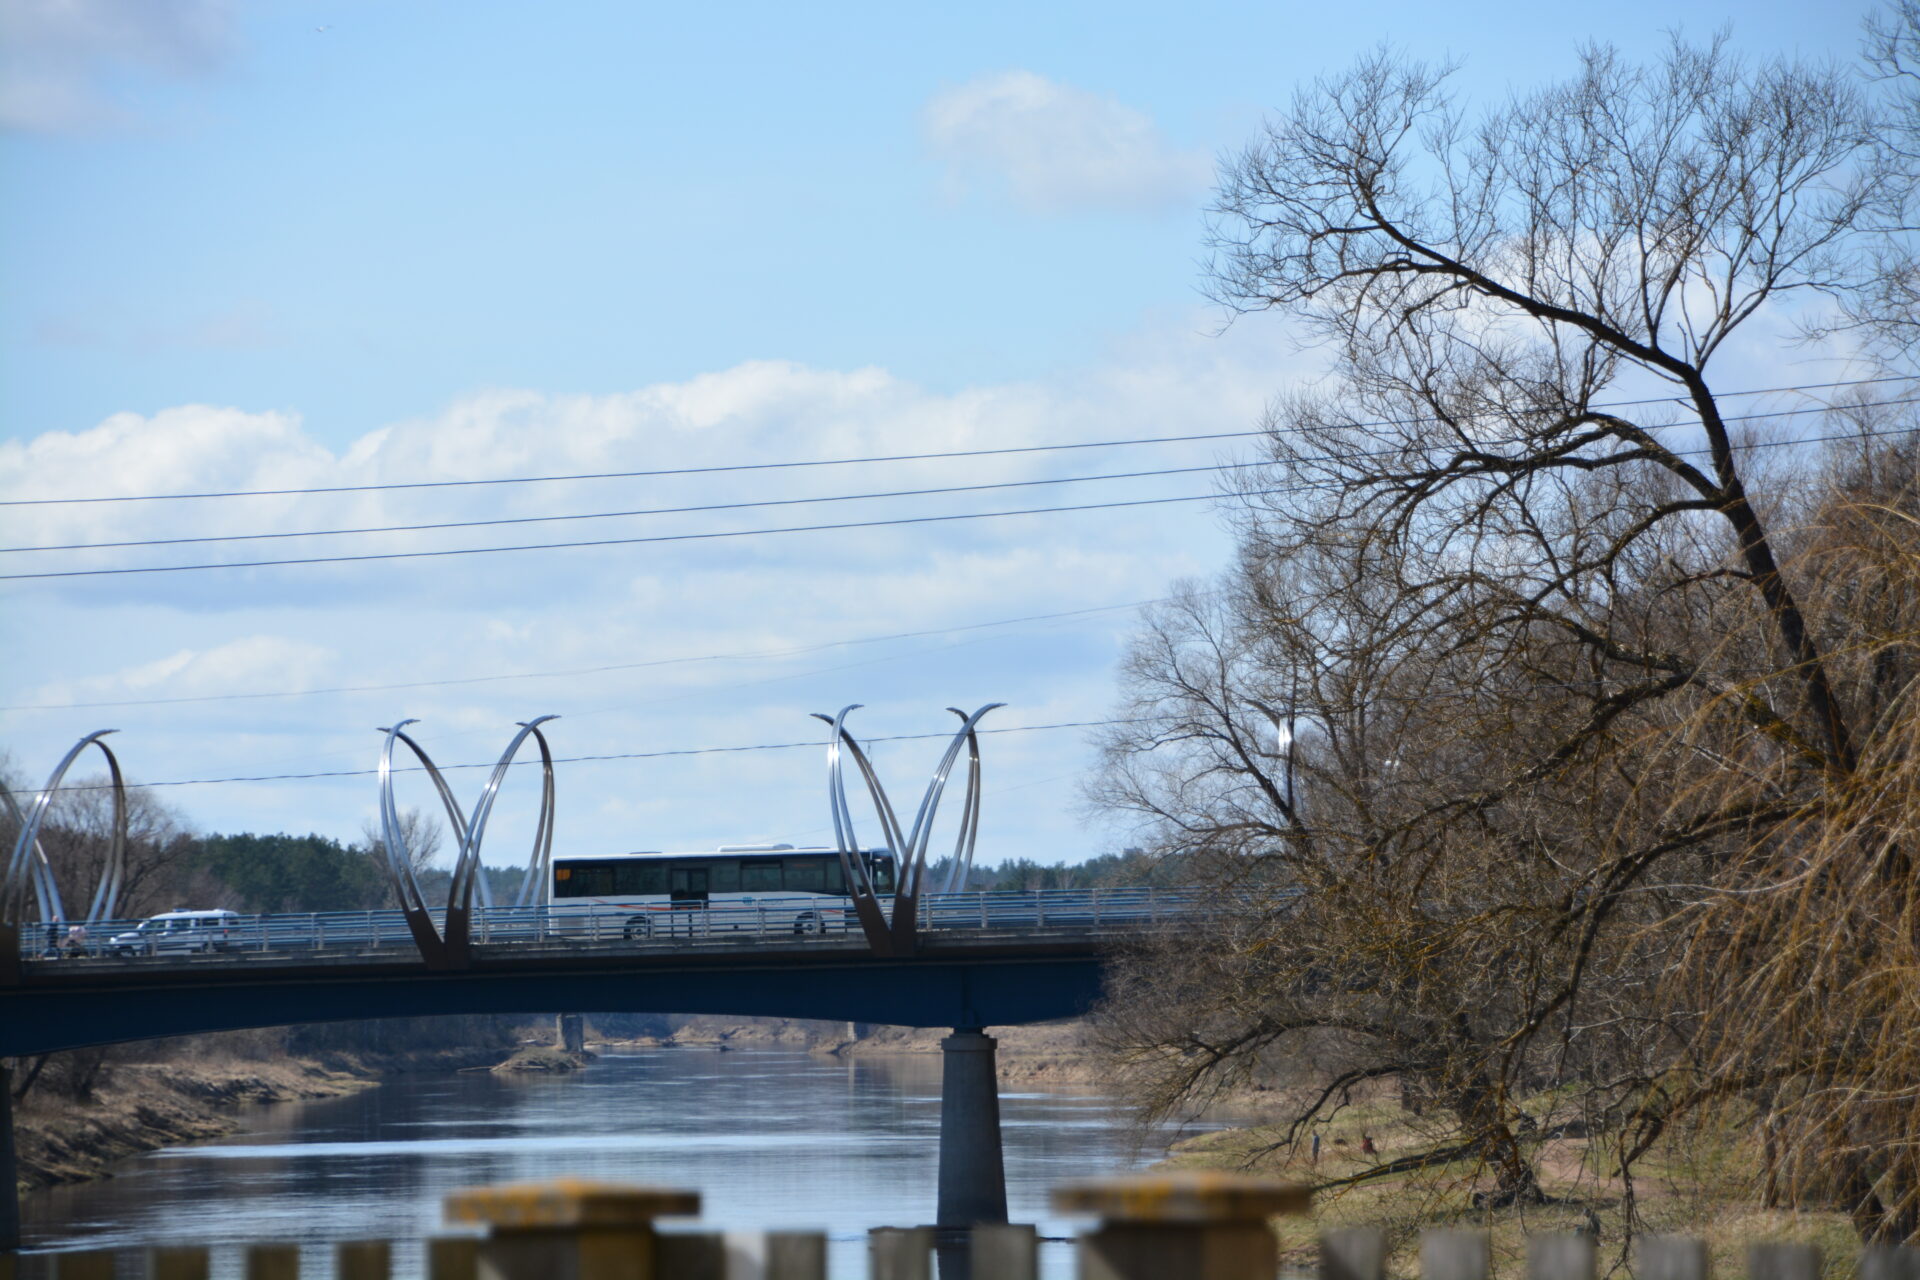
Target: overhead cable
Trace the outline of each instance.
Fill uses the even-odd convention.
[[[742,501],[616,511],[568,513],[412,524],[208,535],[9,547],[0,547],[0,554],[113,549],[298,538],[418,532],[741,510],[954,494],[1240,470],[1272,465],[1263,460],[1120,472],[810,497]],[[1761,413],[1726,416],[1725,422],[1745,422],[1829,412],[1824,405]],[[1392,451],[1382,449],[1298,458],[1295,462],[1337,462],[1384,455]],[[1863,407],[1889,407],[1920,403],[1920,397],[1867,402]],[[1741,448],[1774,447],[1784,442],[1757,442]],[[1783,443],[1816,443],[1827,437]]]
[[[291,496],[659,477],[966,458],[1247,438],[1266,434],[1265,429],[1245,430],[919,453],[715,465],[675,468],[345,485],[20,499],[0,499],[0,507]],[[1914,381],[1915,375],[1893,375],[1881,377],[1720,392],[1715,396],[1722,399]],[[1615,409],[1682,401],[1682,396],[1669,395],[1593,404],[1592,409]],[[1389,427],[1425,419],[1385,419],[1348,425],[1356,427]]]
[[[787,534],[909,526],[1022,516],[1133,508],[1237,498],[1282,496],[1314,491],[1316,485],[1296,484],[1262,489],[1197,494],[985,512],[968,512],[819,524],[497,546],[385,552],[191,564],[153,565],[0,574],[0,581],[40,580],[389,561],[550,550],[707,541]],[[1782,441],[1758,441],[1735,446],[1742,451],[1807,445],[1833,441],[1912,435],[1911,428],[1885,432],[1854,432]],[[1711,451],[1700,448],[1671,450],[1677,456],[1699,456]]]

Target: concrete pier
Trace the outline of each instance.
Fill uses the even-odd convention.
[[[958,1028],[942,1041],[943,1073],[937,1228],[968,1228],[981,1223],[1006,1223],[1008,1219],[999,1117],[995,1059],[996,1041],[977,1028]]]
[[[16,1251],[20,1246],[20,1213],[12,1112],[12,1071],[0,1063],[0,1252]]]
[[[584,1014],[558,1014],[556,1018],[556,1038],[559,1048],[564,1051],[577,1053],[584,1050]]]

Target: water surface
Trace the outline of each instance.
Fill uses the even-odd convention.
[[[22,1205],[28,1249],[137,1248],[162,1242],[213,1244],[216,1278],[238,1277],[240,1246],[260,1240],[291,1240],[320,1251],[343,1239],[394,1239],[396,1277],[419,1275],[419,1238],[440,1229],[440,1201],[457,1187],[568,1175],[696,1189],[703,1195],[702,1225],[712,1229],[826,1229],[835,1278],[864,1278],[864,1237],[870,1227],[930,1223],[935,1212],[940,1073],[938,1054],[840,1061],[795,1052],[669,1049],[603,1056],[584,1072],[565,1076],[498,1076],[480,1073],[400,1079],[349,1097],[247,1109],[240,1132],[208,1144],[167,1149],[126,1161],[111,1180],[30,1195]],[[1001,1108],[1010,1215],[1053,1236],[1068,1236],[1077,1225],[1050,1216],[1045,1192],[1060,1180],[1127,1169],[1160,1157],[1171,1133],[1142,1144],[1107,1098],[1092,1090],[1003,1090]],[[1044,1250],[1049,1277],[1071,1276],[1070,1249],[1057,1245]],[[306,1274],[326,1274],[310,1253]]]

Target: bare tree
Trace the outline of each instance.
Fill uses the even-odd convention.
[[[116,914],[127,919],[167,908],[182,893],[196,886],[189,866],[193,835],[185,816],[137,784],[127,789],[127,839],[125,869]],[[113,810],[111,784],[105,775],[68,779],[40,829],[39,842],[46,849],[68,916],[83,916],[103,873],[112,836]],[[24,808],[34,794],[34,786],[11,768],[11,757],[0,755],[0,778]],[[7,814],[0,810],[0,849],[10,850],[17,833]]]
[[[1153,618],[1127,663],[1128,725],[1109,737],[1099,801],[1145,820],[1159,847],[1211,858],[1231,926],[1209,955],[1143,964],[1108,1016],[1154,1102],[1168,1107],[1292,1044],[1313,1044],[1331,1084],[1303,1101],[1289,1139],[1360,1080],[1394,1075],[1433,1096],[1446,1122],[1410,1161],[1491,1177],[1496,1201],[1539,1195],[1527,1150],[1542,1117],[1523,1100],[1550,1082],[1576,1080],[1595,1125],[1613,1134],[1620,1178],[1674,1117],[1721,1099],[1752,1106],[1770,1089],[1835,1099],[1822,1122],[1883,1137],[1899,1111],[1848,1112],[1852,1076],[1821,1035],[1790,1065],[1703,1013],[1704,956],[1738,935],[1759,971],[1842,981],[1840,968],[1768,967],[1763,934],[1741,904],[1814,846],[1830,851],[1832,884],[1869,885],[1896,922],[1913,910],[1913,855],[1900,838],[1840,837],[1831,817],[1892,746],[1907,688],[1900,661],[1915,634],[1890,574],[1874,592],[1844,589],[1826,523],[1861,504],[1839,466],[1769,449],[1717,386],[1717,359],[1758,315],[1790,318],[1873,298],[1906,189],[1871,102],[1844,69],[1737,60],[1721,40],[1699,48],[1676,41],[1653,67],[1588,48],[1574,78],[1471,119],[1447,94],[1447,72],[1380,54],[1307,91],[1224,171],[1214,233],[1216,294],[1237,310],[1282,310],[1333,354],[1329,385],[1273,410],[1265,463],[1233,480],[1241,559],[1216,595],[1189,594]],[[1805,1124],[1795,1133],[1807,1158],[1855,1162],[1841,1195],[1867,1235],[1911,1235],[1920,1184],[1887,1140],[1825,1142]],[[1884,445],[1907,421],[1862,436],[1886,497],[1911,482]],[[1845,1036],[1884,1043],[1893,1008],[1854,1005]],[[1908,524],[1870,521],[1882,558],[1918,545]],[[1864,946],[1866,971],[1888,973],[1885,949]],[[1690,994],[1663,975],[1696,974]]]
[[[416,808],[408,808],[400,813],[400,836],[415,876],[435,869],[444,838],[443,827],[437,818]],[[380,825],[372,821],[363,822],[361,847],[371,856],[385,863],[385,837]]]

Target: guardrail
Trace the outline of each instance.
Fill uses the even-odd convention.
[[[229,915],[214,923],[186,921],[168,930],[152,919],[27,924],[20,938],[21,960],[30,965],[187,961],[198,964],[273,956],[296,959],[324,954],[413,953],[416,947],[402,911],[391,909],[354,912]],[[641,950],[690,943],[800,943],[861,937],[850,899],[776,895],[747,902],[714,906],[662,905],[641,909],[587,908],[564,903],[548,906],[480,908],[472,913],[472,938],[481,951],[542,947],[611,947]],[[992,930],[1054,930],[1095,933],[1129,930],[1179,918],[1196,909],[1201,897],[1196,889],[1131,887],[1021,892],[978,892],[930,895],[920,900],[920,930],[931,933]],[[443,911],[435,911],[435,926],[444,929]]]
[[[430,1238],[423,1252],[425,1280],[826,1280],[827,1240],[818,1232],[709,1232],[657,1229],[657,1221],[698,1215],[698,1192],[565,1180],[454,1192],[445,1202],[448,1223],[474,1233]],[[1089,1280],[1274,1280],[1282,1257],[1274,1219],[1305,1216],[1311,1207],[1308,1189],[1262,1179],[1202,1171],[1177,1171],[1071,1183],[1054,1189],[1055,1210],[1100,1220],[1075,1240],[1076,1274]],[[866,1269],[871,1280],[930,1280],[936,1255],[941,1277],[970,1274],[976,1280],[1036,1280],[1040,1245],[1033,1226],[1001,1224],[956,1231],[924,1227],[876,1229],[869,1234]],[[1423,1233],[1417,1250],[1420,1280],[1490,1280],[1494,1270],[1490,1238],[1481,1231],[1437,1230]],[[1315,1249],[1321,1280],[1385,1280],[1391,1255],[1385,1232],[1361,1227],[1322,1234]],[[1633,1243],[1628,1272],[1639,1280],[1708,1280],[1710,1253],[1702,1240],[1645,1235]],[[1597,1280],[1598,1243],[1586,1234],[1537,1234],[1526,1240],[1526,1280]],[[113,1280],[117,1255],[101,1251],[0,1257],[0,1280]],[[1760,1242],[1745,1250],[1748,1280],[1821,1280],[1823,1252],[1812,1244]],[[296,1280],[329,1274],[290,1243],[261,1243],[245,1248],[246,1280]],[[335,1280],[394,1280],[393,1249],[387,1240],[342,1242],[331,1251]],[[142,1272],[149,1280],[208,1280],[210,1255],[204,1247],[164,1247],[141,1251]],[[1871,1247],[1859,1253],[1858,1280],[1913,1280],[1920,1275],[1920,1249]]]

